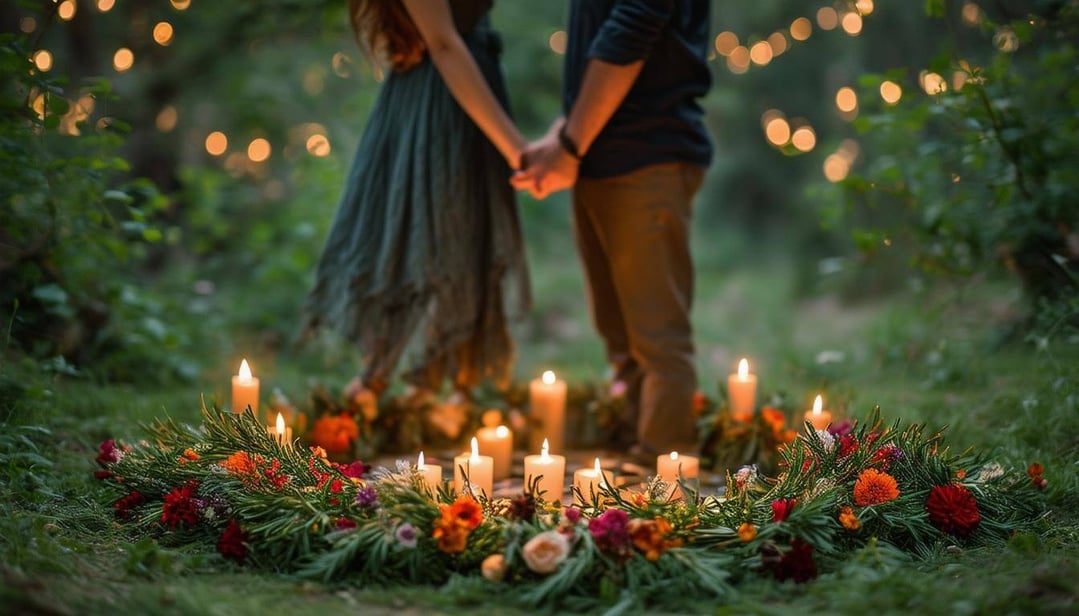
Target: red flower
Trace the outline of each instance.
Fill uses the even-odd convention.
[[[776,499],[771,502],[771,506],[773,511],[773,522],[781,522],[787,519],[794,507],[796,503],[795,499]]]
[[[1047,486],[1047,482],[1043,476],[1044,469],[1042,464],[1035,462],[1027,468],[1027,473],[1031,478],[1031,480],[1034,486],[1039,489],[1043,489]]]
[[[217,545],[218,551],[226,558],[230,558],[242,563],[248,553],[248,548],[247,544],[248,538],[246,534],[235,519],[230,519],[229,523],[218,540]]]
[[[790,579],[797,583],[805,583],[815,578],[818,573],[813,556],[813,546],[803,540],[796,538],[791,541],[791,549],[782,555],[777,563],[773,565],[773,573],[778,580],[783,581]]]
[[[161,519],[162,523],[167,524],[170,529],[174,529],[181,523],[191,527],[198,523],[198,506],[194,499],[199,485],[198,480],[189,480],[184,486],[174,489],[165,496]]]
[[[114,508],[116,516],[121,519],[129,519],[131,516],[131,510],[144,504],[146,501],[145,497],[137,491],[134,491],[123,497],[114,503]]]
[[[631,538],[627,528],[628,514],[620,509],[613,508],[606,510],[603,514],[588,521],[588,528],[596,545],[600,550],[620,557],[627,558],[631,555]]]
[[[977,503],[974,497],[966,487],[956,484],[949,484],[932,487],[926,502],[926,508],[932,523],[943,532],[961,537],[967,536],[973,531],[980,521],[980,515]]]
[[[358,460],[346,465],[333,462],[330,464],[345,476],[351,479],[360,479],[371,469],[370,465]]]
[[[99,452],[95,459],[97,463],[103,467],[118,462],[123,454],[123,450],[117,446],[114,439],[109,439],[99,444]]]
[[[336,523],[336,528],[338,531],[351,530],[357,528],[358,526],[357,522],[350,518],[339,518]]]
[[[330,493],[336,494],[341,492],[343,488],[343,482],[339,479],[333,479],[330,483]]]
[[[858,451],[859,445],[857,438],[853,433],[847,433],[840,437],[840,448],[839,453],[840,457],[846,457]]]

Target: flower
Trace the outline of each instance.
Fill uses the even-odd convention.
[[[1043,465],[1037,462],[1033,462],[1027,469],[1027,473],[1035,487],[1039,489],[1045,489],[1048,483],[1043,476],[1044,469]]]
[[[354,480],[360,479],[371,469],[370,465],[358,460],[357,460],[347,464],[331,463],[331,465],[339,471],[344,476]]]
[[[95,459],[97,463],[103,467],[117,462],[124,456],[124,450],[117,446],[114,439],[109,439],[99,444],[99,452]]]
[[[131,516],[131,510],[140,506],[146,502],[146,498],[138,491],[133,491],[114,503],[115,515],[121,519],[129,519]]]
[[[526,521],[530,521],[534,518],[536,510],[536,502],[533,494],[522,494],[510,500],[507,513],[507,517],[511,519]]]
[[[626,529],[626,524],[628,520],[628,514],[622,510],[614,508],[605,511],[599,516],[588,521],[588,528],[599,550],[627,558],[630,554],[630,536]]]
[[[858,451],[859,447],[859,443],[856,436],[851,432],[840,435],[840,446],[839,457],[846,457]]]
[[[522,555],[526,564],[533,572],[545,575],[553,573],[569,554],[570,546],[565,536],[556,531],[546,531],[536,535],[522,546]]]
[[[350,452],[354,441],[359,438],[359,429],[354,419],[350,415],[342,413],[338,415],[328,415],[318,418],[312,427],[309,438],[313,444],[322,448],[330,454],[341,454]]]
[[[747,543],[755,539],[757,532],[757,527],[749,522],[743,522],[737,530],[737,533],[742,542]]]
[[[405,548],[411,549],[416,547],[418,538],[416,529],[410,522],[404,522],[397,527],[395,531],[394,536],[398,544]]]
[[[257,478],[258,468],[257,460],[245,451],[241,450],[234,453],[221,463],[222,467],[232,474],[242,477],[246,481],[252,478]]]
[[[791,549],[782,555],[773,566],[773,573],[778,580],[783,581],[790,579],[797,583],[805,583],[815,578],[818,572],[813,557],[813,546],[798,538],[794,538],[791,543]]]
[[[482,507],[472,497],[466,496],[459,496],[455,502],[448,508],[450,515],[456,520],[461,523],[471,531],[478,527],[483,522],[483,516]]]
[[[189,526],[197,525],[199,512],[195,498],[199,484],[198,480],[191,479],[182,486],[174,489],[164,497],[161,519],[162,523],[167,524],[171,530],[182,524]]]
[[[755,465],[749,465],[740,467],[735,476],[736,486],[741,489],[747,486],[745,485],[752,485],[755,481],[757,470]]]
[[[502,554],[491,554],[485,558],[481,565],[481,572],[484,578],[491,582],[496,583],[500,582],[504,579],[507,569],[505,559]]]
[[[350,518],[342,517],[337,520],[335,525],[337,531],[343,531],[355,529],[359,526],[356,521]]]
[[[248,538],[246,534],[235,519],[231,519],[218,540],[217,544],[217,548],[220,554],[226,558],[230,558],[242,562],[246,557],[248,553],[248,548],[247,544]]]
[[[958,484],[936,485],[931,490],[926,502],[926,509],[933,524],[942,532],[961,537],[968,536],[976,527],[980,521],[980,514],[976,500],[967,488]]]
[[[876,451],[873,456],[871,463],[877,464],[881,464],[882,468],[886,470],[890,468],[892,462],[903,459],[904,455],[903,451],[898,447],[893,444],[887,444]]]
[[[179,464],[186,464],[201,459],[201,456],[197,453],[191,448],[186,448],[181,455],[177,460]]]
[[[835,446],[836,440],[832,433],[826,430],[817,430],[816,434],[822,444],[823,448],[826,452],[831,452]]]
[[[859,519],[851,507],[845,506],[840,511],[838,517],[839,521],[844,528],[849,531],[852,532],[858,531],[861,525]]]
[[[461,496],[451,505],[440,504],[441,517],[435,523],[432,535],[439,543],[439,549],[447,553],[453,554],[462,552],[466,545],[469,534],[483,521],[482,509],[476,501],[468,496]]]
[[[899,492],[896,480],[890,475],[868,467],[859,475],[854,487],[854,496],[855,504],[859,506],[865,506],[889,502],[899,497]]]
[[[837,422],[834,422],[826,429],[834,436],[842,437],[850,433],[853,429],[853,424],[850,419],[845,418]]]
[[[581,518],[581,512],[579,508],[573,507],[567,507],[563,513],[564,518],[572,524],[578,524]]]
[[[673,531],[671,526],[663,517],[656,517],[651,520],[633,519],[627,523],[627,530],[633,542],[634,547],[641,551],[649,561],[655,562],[667,548],[679,546],[683,543],[680,539],[668,539],[667,536]]]
[[[358,490],[355,499],[356,506],[366,509],[372,509],[378,506],[378,494],[374,487],[370,485],[366,485]]]
[[[787,519],[796,504],[796,499],[782,498],[771,501],[771,505],[773,512],[773,522],[781,522]]]

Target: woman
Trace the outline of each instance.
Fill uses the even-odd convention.
[[[383,392],[401,355],[407,351],[411,363],[404,378],[414,384],[437,391],[447,378],[460,390],[468,390],[486,378],[508,381],[513,362],[513,346],[506,320],[526,312],[530,304],[528,277],[514,192],[508,181],[512,170],[519,168],[526,143],[507,115],[505,90],[498,62],[500,40],[487,23],[491,0],[349,0],[351,23],[361,44],[388,59],[392,67],[369,118],[317,270],[316,281],[304,308],[308,333],[329,325],[359,345],[365,356],[364,384],[376,394]]]

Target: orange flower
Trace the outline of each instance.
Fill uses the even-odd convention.
[[[838,518],[842,526],[848,531],[853,532],[859,530],[861,524],[859,519],[850,506],[846,506],[841,509]]]
[[[748,522],[743,522],[737,530],[738,535],[742,542],[748,543],[756,537],[757,533],[756,526]]]
[[[467,529],[455,524],[445,524],[440,519],[436,524],[434,529],[432,535],[438,542],[439,549],[449,554],[456,554],[464,551],[470,533]]]
[[[340,415],[329,415],[321,417],[317,420],[311,430],[310,439],[313,444],[322,448],[331,454],[347,453],[351,451],[353,442],[359,437],[359,429],[354,419],[345,413]]]
[[[960,469],[956,471],[955,475],[958,480],[962,480],[966,477],[967,473],[965,469]]]
[[[179,464],[186,464],[186,463],[199,460],[201,457],[194,450],[190,448],[186,448],[182,454],[178,459]]]
[[[872,468],[868,468],[861,473],[856,481],[854,488],[855,505],[864,506],[888,502],[898,498],[899,492],[896,480],[890,475]]]
[[[482,507],[471,497],[462,495],[458,497],[454,503],[448,507],[444,505],[440,506],[443,510],[443,518],[449,516],[454,520],[462,524],[470,531],[478,527],[483,522],[483,514]]]
[[[773,407],[765,406],[761,410],[761,416],[765,423],[772,427],[774,433],[781,434],[786,425],[786,419],[783,412]]]
[[[667,535],[672,532],[672,527],[663,517],[656,517],[652,520],[632,519],[627,523],[626,528],[632,540],[634,547],[641,551],[649,561],[655,562],[667,548],[681,546],[683,542],[679,539],[667,539]]]
[[[440,504],[441,517],[435,523],[432,535],[439,542],[439,549],[450,554],[459,553],[464,550],[470,533],[482,523],[483,519],[482,509],[476,501],[468,496],[461,496],[451,505]]]
[[[228,457],[221,465],[232,474],[244,477],[249,477],[253,475],[257,475],[257,462],[247,452],[242,450],[236,452]]]

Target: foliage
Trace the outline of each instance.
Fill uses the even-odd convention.
[[[41,72],[29,61],[28,38],[6,34],[0,42],[0,62],[5,76],[0,101],[3,111],[0,123],[0,161],[4,170],[0,182],[4,201],[0,213],[0,275],[4,280],[0,300],[5,318],[5,346],[13,346],[42,359],[53,358],[45,365],[53,370],[75,373],[86,368],[97,374],[120,379],[167,377],[184,368],[182,361],[169,354],[182,343],[182,334],[167,325],[169,306],[139,285],[137,267],[164,238],[153,219],[166,203],[154,186],[144,181],[127,179],[129,165],[119,153],[128,126],[112,117],[92,118],[94,107],[105,107],[113,98],[110,83],[102,78],[74,87]]]
[[[166,544],[215,543],[224,557],[327,581],[346,578],[359,585],[395,583],[445,583],[458,577],[485,577],[492,591],[519,605],[583,608],[615,604],[678,607],[695,598],[728,599],[734,583],[759,575],[805,582],[837,566],[870,541],[918,555],[927,555],[944,542],[974,546],[995,543],[1020,530],[1032,530],[1045,511],[1043,469],[1015,472],[972,452],[950,454],[939,431],[928,435],[920,424],[885,426],[875,412],[863,426],[800,436],[782,451],[781,475],[770,480],[748,466],[729,478],[725,496],[704,496],[684,483],[685,499],[671,499],[666,483],[655,478],[638,491],[605,488],[588,498],[577,492],[574,507],[545,502],[528,490],[513,499],[489,499],[487,494],[455,496],[444,485],[433,495],[407,462],[362,479],[363,464],[342,465],[328,461],[318,448],[306,450],[274,440],[256,417],[204,409],[201,428],[165,421],[150,428],[150,442],[125,447],[110,439],[101,445],[97,460],[116,497],[115,514]]]
[[[1067,302],[1079,293],[1079,208],[1075,208],[1075,195],[1079,188],[1079,172],[1072,162],[1079,150],[1079,82],[1075,78],[1079,8],[1070,3],[1041,3],[1008,13],[1004,5],[964,3],[962,20],[977,23],[982,34],[970,49],[956,48],[963,44],[958,3],[929,2],[929,11],[951,24],[950,49],[934,58],[918,79],[931,98],[904,96],[898,105],[859,118],[855,125],[873,141],[879,154],[861,174],[843,182],[851,218],[861,225],[854,233],[860,248],[870,255],[890,250],[890,246],[911,249],[917,264],[931,273],[965,276],[999,265],[1020,277],[1032,306],[1042,299]],[[860,82],[866,104],[886,79],[904,84],[914,69],[898,69],[883,75],[865,75]],[[843,216],[837,207],[828,216]]]

